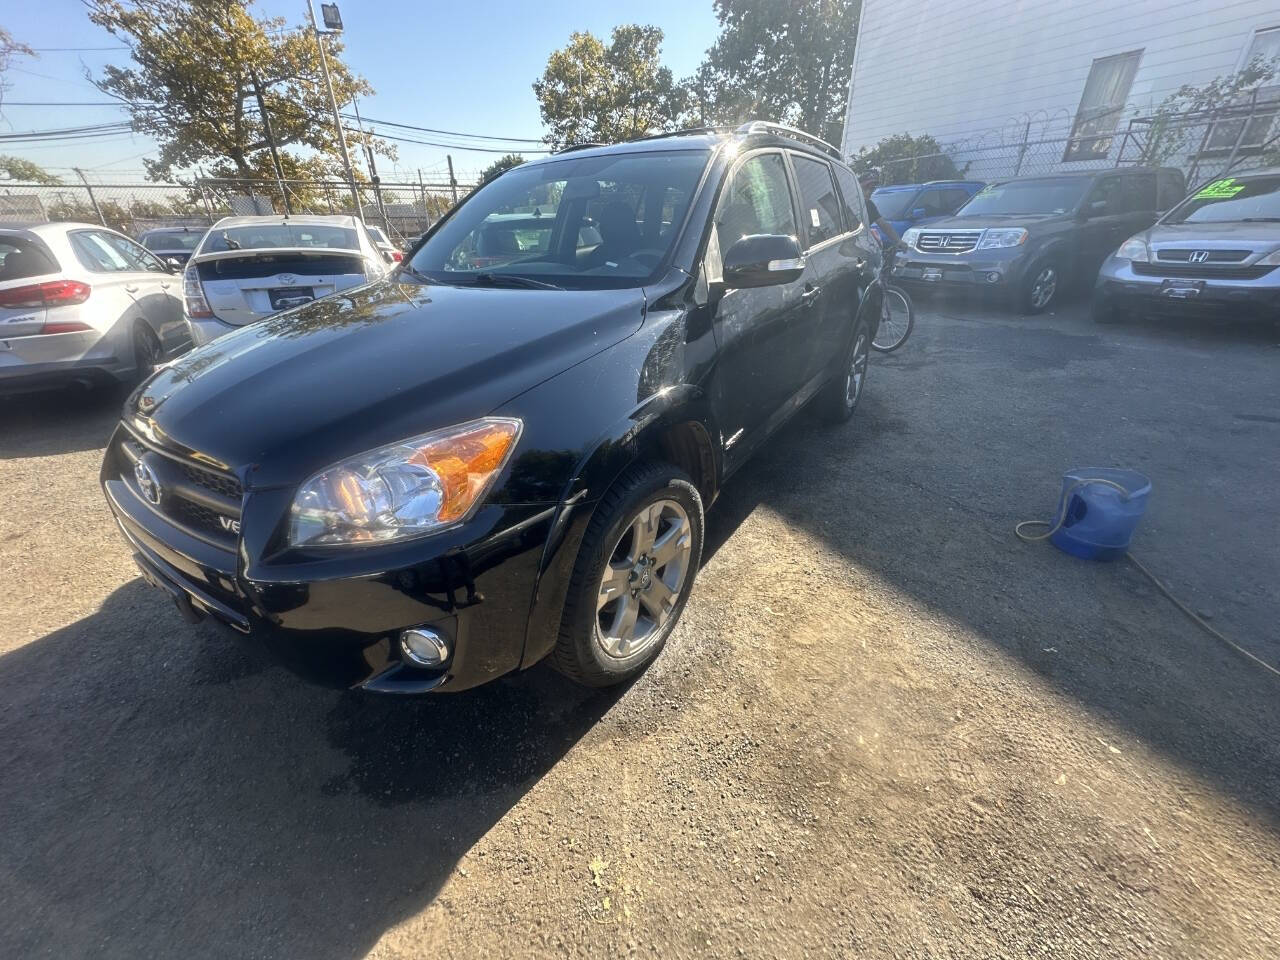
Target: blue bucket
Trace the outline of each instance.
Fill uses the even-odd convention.
[[[1050,541],[1064,552],[1087,559],[1111,560],[1124,554],[1145,510],[1152,483],[1146,476],[1136,471],[1117,468],[1086,468],[1071,471],[1064,475],[1061,497],[1055,518],[1065,516],[1061,527],[1052,534]],[[1108,484],[1087,482],[1095,479],[1108,480],[1124,488],[1124,493]]]

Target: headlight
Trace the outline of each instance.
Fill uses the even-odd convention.
[[[1114,255],[1118,259],[1142,262],[1150,262],[1150,255],[1148,245],[1141,237],[1135,236],[1121,244]]]
[[[1027,240],[1027,230],[1019,228],[993,228],[985,231],[978,245],[978,249],[1001,248],[1021,245]]]
[[[1260,260],[1257,264],[1264,265],[1280,265],[1280,248]]]
[[[909,249],[914,249],[915,245],[920,233],[919,228],[909,228],[902,234],[901,239],[904,245]]]
[[[289,538],[290,545],[359,544],[400,540],[430,534],[467,518],[505,465],[522,430],[521,420],[500,418],[484,418],[466,424],[419,436],[347,459],[316,474],[301,486],[292,504]]]

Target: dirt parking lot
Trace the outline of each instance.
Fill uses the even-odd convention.
[[[1015,521],[1050,513],[1062,471],[1078,465],[1129,465],[1150,474],[1155,490],[1134,550],[1216,626],[1279,663],[1280,349],[1272,329],[1209,331],[1188,323],[1095,328],[1078,305],[1037,320],[935,301],[900,354],[874,360],[868,394],[854,423],[833,432],[801,417],[730,484],[709,518],[709,556],[682,624],[655,667],[624,692],[584,692],[542,667],[470,693],[405,703],[306,687],[258,651],[209,627],[189,628],[161,595],[139,581],[102,501],[95,475],[120,397],[27,397],[0,406],[0,957],[216,957],[605,956],[820,957],[1276,957],[1280,925],[1280,682],[1198,632],[1126,564],[1091,564],[1013,539]]]

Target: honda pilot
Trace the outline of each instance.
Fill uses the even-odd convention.
[[[853,415],[865,388],[870,344],[881,305],[881,248],[869,232],[857,181],[832,147],[796,130],[758,122],[730,131],[699,131],[566,151],[515,168],[482,186],[455,208],[391,274],[226,333],[159,372],[130,396],[101,467],[104,493],[144,578],[167,593],[187,619],[212,618],[279,650],[313,677],[387,693],[461,690],[546,659],[585,685],[609,685],[631,678],[659,653],[685,607],[702,559],[705,514],[726,481],[768,437],[810,401],[837,424]],[[534,219],[538,229],[496,260],[481,252],[495,225]]]

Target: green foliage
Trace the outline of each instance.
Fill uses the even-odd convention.
[[[490,164],[481,171],[478,182],[483,184],[504,172],[525,162],[525,158],[517,154],[507,154]]]
[[[843,127],[861,0],[715,0],[714,7],[722,31],[695,75],[684,83],[688,107],[686,121],[694,125],[735,124],[751,119],[767,119],[791,124],[839,145]]]
[[[158,159],[144,161],[151,179],[168,179],[174,170],[207,163],[213,176],[274,177],[255,93],[261,90],[287,177],[302,169],[340,173],[340,151],[322,78],[316,39],[310,29],[286,30],[283,17],[257,18],[250,13],[251,0],[85,0],[92,21],[129,45],[135,67],[107,66],[94,82],[104,92],[128,104],[134,131],[153,137],[160,145]],[[325,41],[335,94],[340,104],[374,91],[365,79],[353,74],[341,60],[342,44],[331,37]],[[381,141],[374,141],[375,150],[392,157],[395,151]],[[303,155],[282,149],[291,146],[303,148]]]
[[[929,135],[913,137],[906,132],[885,138],[872,148],[863,147],[850,161],[851,168],[859,174],[872,169],[879,169],[881,184],[915,183],[960,178],[963,174],[950,157],[946,156],[937,140]]]
[[[616,142],[675,127],[684,105],[682,90],[674,83],[670,69],[660,66],[660,48],[664,33],[659,28],[632,24],[615,27],[608,45],[589,32],[574,32],[567,46],[550,54],[543,76],[532,85],[540,106],[542,121],[551,129],[545,141],[555,148],[582,142]]]
[[[0,171],[7,179],[16,181],[49,185],[54,185],[62,183],[61,179],[49,173],[33,162],[20,158],[8,155],[0,155]]]
[[[1247,105],[1252,91],[1256,88],[1267,85],[1280,74],[1280,59],[1265,61],[1260,57],[1256,57],[1236,74],[1220,76],[1201,86],[1185,85],[1164,99],[1154,113],[1142,157],[1145,163],[1160,165],[1197,148],[1204,133],[1203,124],[1178,123],[1179,118],[1187,114],[1215,112],[1231,106]],[[1280,149],[1273,144],[1270,152],[1262,158],[1264,163],[1280,162]],[[1244,123],[1239,121],[1223,121],[1223,123]]]

